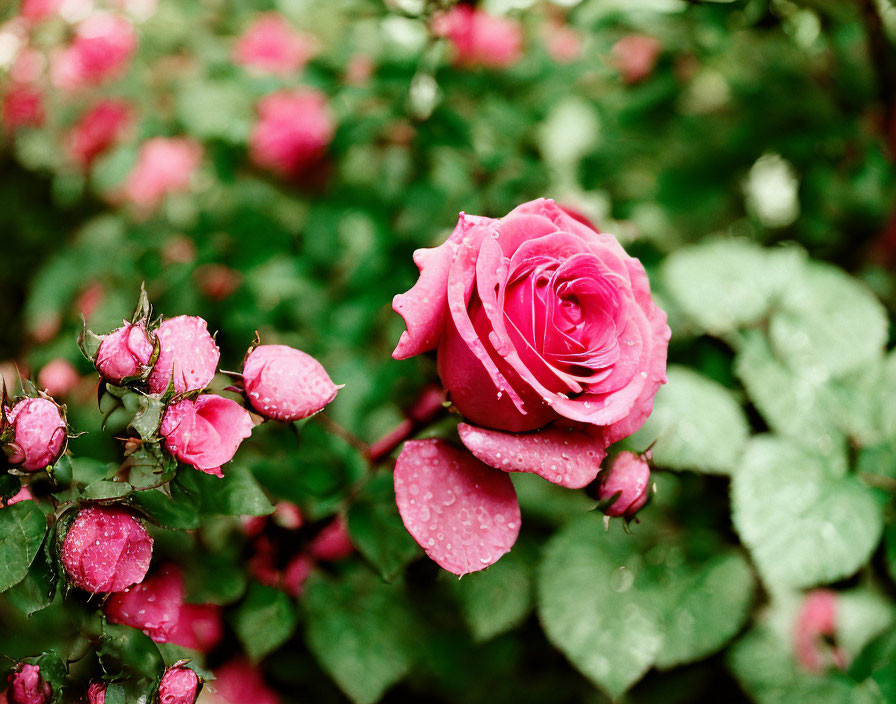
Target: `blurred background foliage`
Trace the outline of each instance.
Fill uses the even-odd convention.
[[[462,212],[499,217],[523,201],[546,195],[583,213],[644,261],[673,330],[670,382],[654,419],[632,446],[658,445],[657,496],[630,537],[615,525],[606,535],[589,497],[522,476],[517,483],[526,527],[515,550],[487,572],[454,583],[420,555],[399,524],[388,478],[376,477],[355,493],[365,465],[357,450],[310,421],[293,437],[259,427],[240,455],[270,499],[296,502],[314,527],[349,504],[349,529],[361,557],[315,570],[298,602],[248,584],[248,546],[235,519],[209,515],[190,535],[157,530],[157,550],[180,563],[204,600],[227,605],[228,640],[205,663],[210,670],[241,649],[259,663],[284,701],[430,701],[599,702],[612,695],[631,702],[750,701],[895,701],[896,671],[872,678],[893,653],[894,540],[879,548],[881,531],[893,538],[894,427],[869,432],[889,398],[861,400],[896,388],[893,360],[883,361],[896,307],[896,175],[892,166],[896,141],[896,8],[887,0],[563,0],[493,0],[481,8],[522,24],[523,49],[505,68],[457,63],[451,43],[432,31],[436,4],[415,0],[121,0],[65,0],[59,14],[25,26],[17,2],[0,4],[0,66],[6,127],[0,138],[0,353],[8,379],[14,362],[35,376],[52,360],[65,359],[84,377],[66,395],[72,427],[89,432],[71,443],[73,454],[114,462],[120,448],[100,432],[89,366],[74,345],[84,316],[93,330],[108,330],[129,313],[142,280],[158,313],[202,315],[218,333],[223,368],[237,369],[256,329],[265,341],[294,345],[319,358],[343,390],[327,414],[368,443],[390,430],[435,371],[431,359],[393,362],[389,355],[403,328],[389,301],[415,281],[412,251],[441,242]],[[249,155],[260,100],[278,91],[307,87],[322,91],[336,131],[323,156],[288,178],[261,167]],[[74,27],[101,8],[129,19],[138,42],[121,75],[72,90],[51,78],[55,52],[70,42]],[[778,554],[762,540],[793,523],[787,498],[766,531],[767,492],[813,492],[818,474],[833,483],[823,515],[856,564],[824,554],[820,571]],[[854,664],[849,672],[811,675],[796,665],[790,636],[803,588],[832,583],[843,596],[838,639]],[[156,137],[188,137],[203,153],[185,186],[148,205],[128,198],[125,187],[141,146]],[[278,12],[314,46],[306,65],[283,75],[255,72],[233,60],[236,41],[262,12]],[[28,620],[0,604],[0,651],[14,658],[65,645],[76,626],[58,602]],[[134,116],[128,129],[87,167],[72,158],[66,136],[88,108],[109,97],[125,102]],[[43,109],[17,122],[10,104],[23,82],[13,75],[18,55],[35,49],[39,68],[26,87],[39,94]],[[805,377],[804,340],[834,348],[821,387]],[[771,429],[820,455],[828,468],[812,475],[813,459],[748,436]],[[837,266],[830,280],[806,282],[805,255]],[[869,395],[813,409],[819,397],[855,390]],[[729,518],[729,474],[756,466],[732,491],[735,519]],[[854,474],[859,462],[879,477],[874,494]],[[621,623],[606,623],[606,613],[626,613]],[[287,536],[294,553],[306,536]]]

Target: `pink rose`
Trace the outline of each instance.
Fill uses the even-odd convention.
[[[22,486],[17,493],[4,502],[0,499],[0,508],[13,505],[20,502],[34,500],[34,497],[28,486]]]
[[[66,138],[67,150],[72,159],[83,168],[89,167],[95,159],[121,139],[131,122],[132,114],[129,105],[122,101],[108,99],[100,102],[90,110],[83,114],[79,121],[72,127]]]
[[[169,635],[169,641],[177,645],[204,653],[211,651],[221,640],[223,636],[223,625],[220,606],[212,604],[196,604],[184,603],[181,607],[176,624]]]
[[[245,389],[249,402],[260,415],[275,420],[290,422],[305,418],[319,412],[334,399],[342,385],[335,385],[323,367],[311,356],[299,350],[283,345],[261,345],[250,351],[245,360],[242,373]]]
[[[649,496],[650,469],[646,460],[633,452],[621,452],[614,459],[611,465],[600,473],[600,484],[598,490],[598,499],[602,502],[609,501],[616,497],[604,511],[605,515],[614,517],[623,516],[630,521],[646,503]]]
[[[283,91],[268,96],[261,100],[258,106],[259,117],[250,136],[250,157],[257,166],[268,169],[285,178],[295,178],[306,168],[321,159],[333,137],[335,127],[324,95],[315,89],[307,88],[291,92]]]
[[[52,699],[52,687],[41,678],[39,666],[24,663],[20,663],[8,677],[9,687],[6,693],[9,704],[45,704]]]
[[[202,146],[191,138],[171,138],[157,137],[148,140],[142,145],[139,151],[136,164],[125,181],[122,191],[124,198],[138,207],[151,210],[159,205],[165,196],[172,193],[183,192],[189,189],[193,174],[202,159]]]
[[[107,684],[102,682],[94,682],[89,685],[87,693],[88,704],[105,704]]]
[[[105,507],[91,506],[80,511],[65,536],[61,552],[61,561],[71,582],[78,587],[92,593],[118,592],[143,580],[150,566],[153,542],[140,520],[126,509],[114,506]]]
[[[148,383],[151,393],[163,394],[172,382],[177,393],[203,389],[210,383],[214,376],[220,356],[220,351],[207,329],[207,321],[195,316],[180,316],[163,321],[155,333],[160,343],[160,350],[158,358],[148,379]]]
[[[523,48],[523,33],[521,24],[515,20],[491,15],[468,5],[457,5],[450,10],[436,17],[433,23],[434,32],[439,36],[446,37],[454,47],[456,60],[459,65],[471,67],[480,66],[497,69],[511,66],[521,60]]]
[[[842,650],[836,645],[837,627],[837,592],[825,589],[816,589],[806,594],[798,614],[794,632],[794,649],[797,661],[804,670],[819,675],[832,666],[844,670],[847,665],[846,658]]]
[[[164,672],[159,685],[158,694],[159,704],[194,704],[201,687],[201,682],[196,672],[184,665],[176,664]]]
[[[39,127],[44,123],[45,115],[43,103],[43,96],[40,90],[21,85],[12,85],[3,97],[1,115],[4,128],[11,133],[21,127]]]
[[[198,396],[195,400],[185,399],[169,405],[162,420],[160,430],[166,448],[176,459],[206,473],[224,477],[220,466],[232,459],[242,441],[250,436],[253,424],[250,414],[235,401],[211,394]]]
[[[110,622],[127,625],[138,629],[157,642],[168,642],[177,629],[183,602],[184,588],[182,576],[178,570],[171,566],[166,566],[151,577],[136,585],[111,595],[104,606],[105,615]]]
[[[233,57],[235,63],[245,66],[261,74],[267,73],[284,76],[300,71],[315,52],[313,40],[306,36],[293,30],[282,15],[274,12],[259,15],[235,44]]]
[[[14,431],[14,438],[6,447],[10,463],[28,471],[36,471],[54,464],[64,452],[67,440],[67,424],[61,408],[51,400],[46,398],[25,398],[6,411],[7,420]]]
[[[636,84],[648,78],[652,73],[662,49],[662,45],[656,38],[645,35],[627,35],[615,43],[611,50],[611,59],[619,71],[624,82],[628,84]]]
[[[347,529],[345,519],[341,516],[337,516],[312,540],[309,547],[311,554],[319,560],[328,561],[338,561],[348,558],[355,551]]]
[[[207,704],[245,704],[249,702],[253,704],[280,704],[280,700],[276,693],[267,687],[260,670],[242,658],[238,658],[220,667],[214,671],[216,679],[210,684],[211,695]]]
[[[122,76],[137,45],[137,36],[132,24],[122,17],[97,11],[78,25],[72,44],[55,57],[52,71],[54,85],[65,90],[73,90],[98,84],[106,80],[118,78]]]
[[[142,323],[132,324],[123,320],[123,326],[104,336],[97,351],[94,362],[98,372],[106,381],[114,385],[121,385],[126,378],[139,376],[150,361],[155,347]]]
[[[66,359],[60,357],[52,360],[43,367],[38,375],[38,386],[53,396],[68,396],[78,385],[81,378],[74,365]]]
[[[421,275],[413,289],[396,297],[393,306],[408,326],[392,356],[399,360],[437,348],[439,374],[452,402],[469,421],[458,428],[462,443],[484,464],[499,470],[532,472],[562,486],[579,489],[593,481],[609,445],[639,429],[651,412],[656,391],[664,383],[669,332],[665,315],[652,301],[647,277],[639,261],[628,256],[613,236],[596,232],[547,199],[525,203],[500,220],[462,214],[453,234],[439,247],[414,253]],[[442,445],[423,450],[419,443],[407,443],[398,463],[403,466],[418,466],[418,487],[426,483],[422,476],[435,473]],[[442,513],[430,493],[414,497],[417,507],[431,506],[446,521],[458,519],[456,507]],[[476,474],[467,462],[451,458],[459,476]],[[505,501],[511,501],[506,491],[495,487]],[[401,475],[396,468],[396,487]]]

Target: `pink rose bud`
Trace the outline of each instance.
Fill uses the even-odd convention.
[[[268,169],[285,178],[295,178],[308,167],[322,158],[335,132],[333,119],[327,107],[326,97],[315,89],[305,88],[297,91],[282,91],[263,98],[258,105],[259,118],[252,130],[250,137],[250,157],[257,166]]]
[[[435,18],[433,28],[436,34],[447,38],[453,46],[457,64],[469,67],[481,66],[498,69],[508,67],[518,62],[522,58],[523,48],[523,35],[522,26],[518,21],[503,17],[494,16],[468,5],[457,5],[449,11]]]
[[[794,651],[798,662],[802,668],[811,673],[821,674],[832,666],[844,670],[847,664],[845,655],[839,647],[831,643],[837,635],[837,592],[824,589],[816,589],[807,593],[799,611],[794,631]]]
[[[315,52],[313,39],[293,30],[282,15],[274,12],[259,15],[234,46],[233,62],[247,67],[257,73],[285,76],[299,72]]]
[[[177,645],[204,653],[211,651],[221,640],[223,636],[223,624],[220,607],[212,604],[194,604],[184,603],[181,607],[176,625],[170,634],[169,641]]]
[[[91,506],[80,511],[65,536],[61,552],[61,561],[70,580],[78,587],[92,593],[118,592],[143,580],[150,566],[153,542],[140,520],[127,510],[116,506]]]
[[[158,693],[160,704],[194,704],[199,693],[201,682],[196,672],[184,665],[176,664],[165,671],[160,681]]]
[[[249,353],[244,363],[243,376],[246,393],[250,403],[257,412],[267,418],[287,422],[295,421],[312,415],[320,411],[334,399],[338,391],[344,385],[335,385],[319,362],[305,352],[283,345],[260,345]]]
[[[246,659],[238,658],[218,668],[214,673],[216,678],[211,686],[215,689],[213,704],[277,704],[281,704],[281,700],[274,691],[267,686],[258,667],[251,664]]]
[[[125,321],[123,326],[104,336],[96,354],[95,365],[102,378],[114,385],[121,385],[126,378],[139,376],[150,362],[154,349],[154,345],[142,323],[132,324]]]
[[[151,577],[136,585],[111,595],[104,606],[105,615],[110,622],[123,624],[139,629],[156,642],[168,642],[177,630],[183,603],[184,589],[183,580],[179,571],[175,567],[167,566]]]
[[[53,396],[67,396],[77,387],[81,378],[74,366],[67,359],[59,357],[52,360],[43,367],[38,375],[38,386]]]
[[[198,396],[195,400],[185,399],[169,405],[162,420],[160,430],[166,448],[176,459],[206,473],[222,477],[221,465],[232,459],[242,441],[250,436],[253,424],[250,414],[235,401],[211,394]]]
[[[39,666],[24,663],[20,663],[8,678],[10,686],[6,693],[9,704],[45,704],[52,699],[52,687],[41,678]]]
[[[344,518],[338,515],[311,541],[310,551],[313,556],[323,561],[338,561],[348,558],[353,552],[354,548],[350,538]]]
[[[125,199],[140,208],[151,210],[158,206],[167,194],[189,191],[193,174],[199,165],[203,153],[201,145],[191,138],[169,138],[157,137],[148,140],[140,148],[136,163],[122,187],[122,194]]]
[[[123,136],[131,121],[132,115],[130,107],[123,101],[107,99],[102,101],[85,113],[67,135],[67,151],[74,161],[83,168],[89,167],[98,156],[117,143]]]
[[[624,82],[628,84],[634,84],[646,80],[652,73],[662,49],[660,42],[654,37],[643,35],[630,35],[618,40],[611,50],[611,57],[613,62],[618,69]]]
[[[12,85],[4,94],[0,111],[0,117],[4,127],[8,132],[12,132],[22,127],[39,127],[43,125],[45,118],[42,93],[38,90],[22,85]]]
[[[282,585],[285,592],[290,595],[297,598],[301,595],[305,583],[313,570],[315,563],[313,559],[307,555],[303,554],[299,554],[291,559],[284,570],[282,577]]]
[[[649,495],[650,470],[647,461],[639,455],[631,452],[621,452],[615,458],[610,467],[600,473],[600,483],[597,496],[601,502],[610,501],[614,496],[618,497],[603,511],[607,516],[631,518],[645,505]]]
[[[155,333],[161,345],[159,356],[148,379],[150,391],[155,394],[163,394],[173,380],[175,392],[182,393],[205,388],[213,379],[220,356],[220,351],[207,329],[207,321],[195,316],[179,316],[164,321]]]
[[[61,408],[51,400],[44,398],[25,398],[6,411],[7,419],[14,430],[14,439],[6,447],[10,463],[28,471],[36,471],[54,464],[64,452],[67,439],[67,424]]]
[[[107,684],[102,682],[93,682],[88,686],[87,696],[88,704],[105,704]]]
[[[133,25],[123,17],[96,11],[77,26],[72,44],[55,57],[52,69],[52,80],[58,88],[70,91],[100,83],[108,79],[116,79],[122,76],[137,45],[137,37]]]
[[[0,507],[10,506],[20,502],[34,500],[34,497],[30,490],[27,486],[22,486],[18,492],[7,500],[6,502],[0,501]]]

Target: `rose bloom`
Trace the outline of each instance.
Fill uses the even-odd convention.
[[[613,63],[619,71],[624,82],[628,84],[638,83],[648,78],[652,73],[663,46],[656,38],[645,35],[629,35],[616,42],[611,50],[611,58]]]
[[[45,365],[38,374],[38,386],[53,396],[67,396],[77,387],[81,378],[76,369],[67,359],[60,357],[52,360]]]
[[[114,385],[121,385],[125,378],[139,376],[150,362],[154,349],[154,344],[149,337],[143,323],[132,324],[123,320],[123,326],[104,336],[97,351],[94,363],[97,370],[104,380]]]
[[[295,73],[302,69],[315,52],[312,39],[294,30],[283,16],[275,12],[259,15],[236,43],[233,54],[234,62],[247,67],[260,74],[271,74],[284,76]]]
[[[117,592],[142,581],[150,566],[153,542],[140,520],[126,509],[113,506],[106,507],[92,506],[81,510],[65,535],[60,557],[67,575],[74,585],[91,593]]]
[[[178,460],[208,474],[223,477],[221,466],[232,459],[242,441],[250,436],[253,424],[250,414],[236,402],[213,394],[206,394],[193,400],[185,399],[169,405],[161,422],[160,430],[166,449]]]
[[[5,694],[7,701],[11,704],[45,704],[51,701],[52,691],[51,685],[42,679],[39,666],[19,662],[13,673],[8,676],[9,687]]]
[[[332,117],[327,107],[326,97],[317,90],[306,88],[296,91],[282,91],[268,96],[261,100],[258,106],[259,118],[253,128],[250,136],[250,157],[255,164],[286,178],[296,177],[307,167],[321,159],[333,137],[335,129]]]
[[[436,17],[433,23],[433,28],[436,34],[447,38],[454,47],[456,60],[459,65],[471,67],[480,66],[497,69],[509,67],[516,63],[522,58],[523,46],[523,34],[522,25],[516,20],[491,15],[482,10],[476,9],[467,5],[457,5],[450,10]]]
[[[439,375],[452,403],[469,422],[459,424],[460,439],[476,459],[455,450],[443,441],[413,441],[406,443],[395,469],[396,496],[405,526],[434,560],[459,574],[486,567],[507,551],[517,536],[519,510],[509,477],[485,468],[535,473],[563,487],[580,488],[594,481],[608,446],[640,429],[651,412],[656,391],[666,381],[666,353],[670,334],[665,314],[654,304],[643,265],[627,255],[613,235],[600,233],[566,213],[552,201],[542,199],[523,204],[500,220],[462,214],[452,235],[439,247],[414,253],[421,277],[411,290],[396,297],[393,306],[408,326],[392,356],[399,360],[436,349]],[[468,534],[470,521],[463,509],[497,533]],[[447,528],[459,534],[450,544],[437,539]],[[473,492],[461,502],[459,492]]]
[[[66,140],[67,150],[72,159],[83,168],[89,167],[96,158],[120,140],[131,122],[131,111],[126,102],[109,99],[102,101],[85,113],[74,127],[69,132]]]
[[[70,91],[98,84],[106,80],[120,78],[137,46],[137,36],[132,24],[122,17],[97,11],[78,25],[72,44],[54,57],[52,69],[53,83],[59,88]]]
[[[0,115],[4,127],[7,131],[11,132],[22,127],[39,127],[44,123],[45,117],[42,94],[39,90],[23,85],[12,85],[3,97]]]
[[[206,321],[198,316],[179,316],[163,321],[155,332],[160,344],[160,352],[148,379],[149,390],[155,394],[163,394],[173,382],[175,392],[180,393],[203,389],[212,381],[220,358],[220,351],[208,330]]]
[[[159,704],[194,704],[201,688],[201,682],[195,671],[181,664],[175,664],[164,672],[159,685],[158,694]]]
[[[9,445],[13,452],[9,456],[9,462],[27,471],[37,471],[55,463],[64,452],[67,440],[67,423],[60,407],[48,398],[24,398],[6,411],[7,422],[14,428],[14,439]]]
[[[188,191],[194,172],[202,159],[202,146],[191,138],[171,138],[157,137],[148,140],[140,148],[136,163],[123,185],[122,194],[126,200],[141,208],[150,210],[158,206],[167,194]]]
[[[254,704],[280,704],[280,699],[274,691],[268,688],[258,667],[251,664],[245,659],[237,658],[220,667],[214,671],[216,679],[205,688],[199,700],[200,704],[246,704],[250,702]]]

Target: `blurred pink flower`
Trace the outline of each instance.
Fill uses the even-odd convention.
[[[46,61],[44,54],[40,51],[30,47],[25,47],[18,52],[9,72],[9,77],[14,83],[27,84],[33,84],[39,80],[45,67]]]
[[[242,277],[239,271],[222,264],[213,263],[200,266],[195,270],[194,275],[198,286],[204,295],[213,300],[220,301],[227,298],[237,291],[242,281]]]
[[[348,85],[361,86],[367,83],[372,76],[375,67],[372,58],[366,54],[355,54],[349,61],[346,68],[345,77],[345,81]]]
[[[53,16],[58,12],[59,8],[62,4],[62,0],[23,0],[20,11],[21,16],[33,22],[38,22]]]
[[[236,43],[233,53],[234,62],[247,67],[258,73],[286,75],[299,71],[315,53],[314,43],[311,38],[294,30],[282,15],[275,12],[259,15]]]
[[[571,63],[581,58],[583,41],[582,36],[576,29],[560,21],[551,21],[545,26],[544,33],[545,48],[552,59],[559,63]]]
[[[846,659],[841,649],[834,644],[826,644],[826,640],[834,640],[837,634],[837,592],[825,589],[816,589],[806,594],[798,614],[794,632],[794,649],[797,661],[806,671],[818,674],[822,673],[832,665],[840,669],[846,668]]]
[[[652,73],[662,49],[660,41],[653,37],[645,35],[632,34],[624,37],[616,42],[611,50],[611,57],[613,65],[618,69],[624,82],[628,84],[635,84],[648,78]]]
[[[79,24],[71,45],[54,56],[52,68],[52,81],[58,88],[71,91],[83,87],[97,84],[103,81],[121,77],[137,45],[137,36],[132,24],[122,17],[105,13],[95,13]]]
[[[319,560],[330,561],[338,561],[348,558],[355,550],[350,538],[345,520],[342,516],[337,516],[315,536],[310,545],[310,553]]]
[[[39,127],[44,123],[45,117],[42,94],[39,90],[20,84],[13,84],[3,96],[2,105],[2,122],[5,129],[11,132],[22,127]]]
[[[150,209],[156,207],[167,194],[185,191],[189,189],[192,176],[202,157],[202,148],[198,142],[189,138],[169,138],[157,137],[149,140],[142,145],[135,165],[124,184],[123,193],[125,199],[140,207]]]
[[[67,359],[59,357],[52,360],[43,367],[38,375],[38,386],[52,396],[67,396],[76,388],[81,378],[73,364]]]
[[[94,282],[83,289],[76,300],[75,305],[76,310],[88,321],[104,298],[104,288],[102,284],[98,282]]]
[[[170,642],[194,650],[206,653],[212,650],[221,640],[223,636],[223,623],[221,613],[221,607],[213,604],[196,604],[184,603],[181,607],[178,618],[174,628],[170,634]]]
[[[306,88],[292,92],[284,91],[270,95],[261,100],[258,106],[259,118],[250,135],[250,155],[253,162],[260,167],[268,169],[284,177],[295,177],[305,168],[321,158],[333,137],[335,129],[332,117],[327,107],[326,97],[315,89]]]
[[[266,684],[260,670],[242,658],[238,658],[227,663],[214,671],[216,679],[208,685],[207,696],[204,692],[201,701],[205,704],[246,704],[250,702],[254,704],[280,704],[280,698]]]
[[[522,25],[516,20],[492,15],[466,5],[457,5],[447,12],[436,17],[433,22],[433,29],[436,35],[446,37],[454,46],[457,64],[465,66],[482,66],[490,68],[506,68],[518,62],[523,56],[523,34]]]
[[[66,139],[68,152],[76,163],[86,168],[101,154],[120,140],[130,124],[132,116],[129,106],[122,101],[112,100],[103,100],[82,116],[69,132]]]

